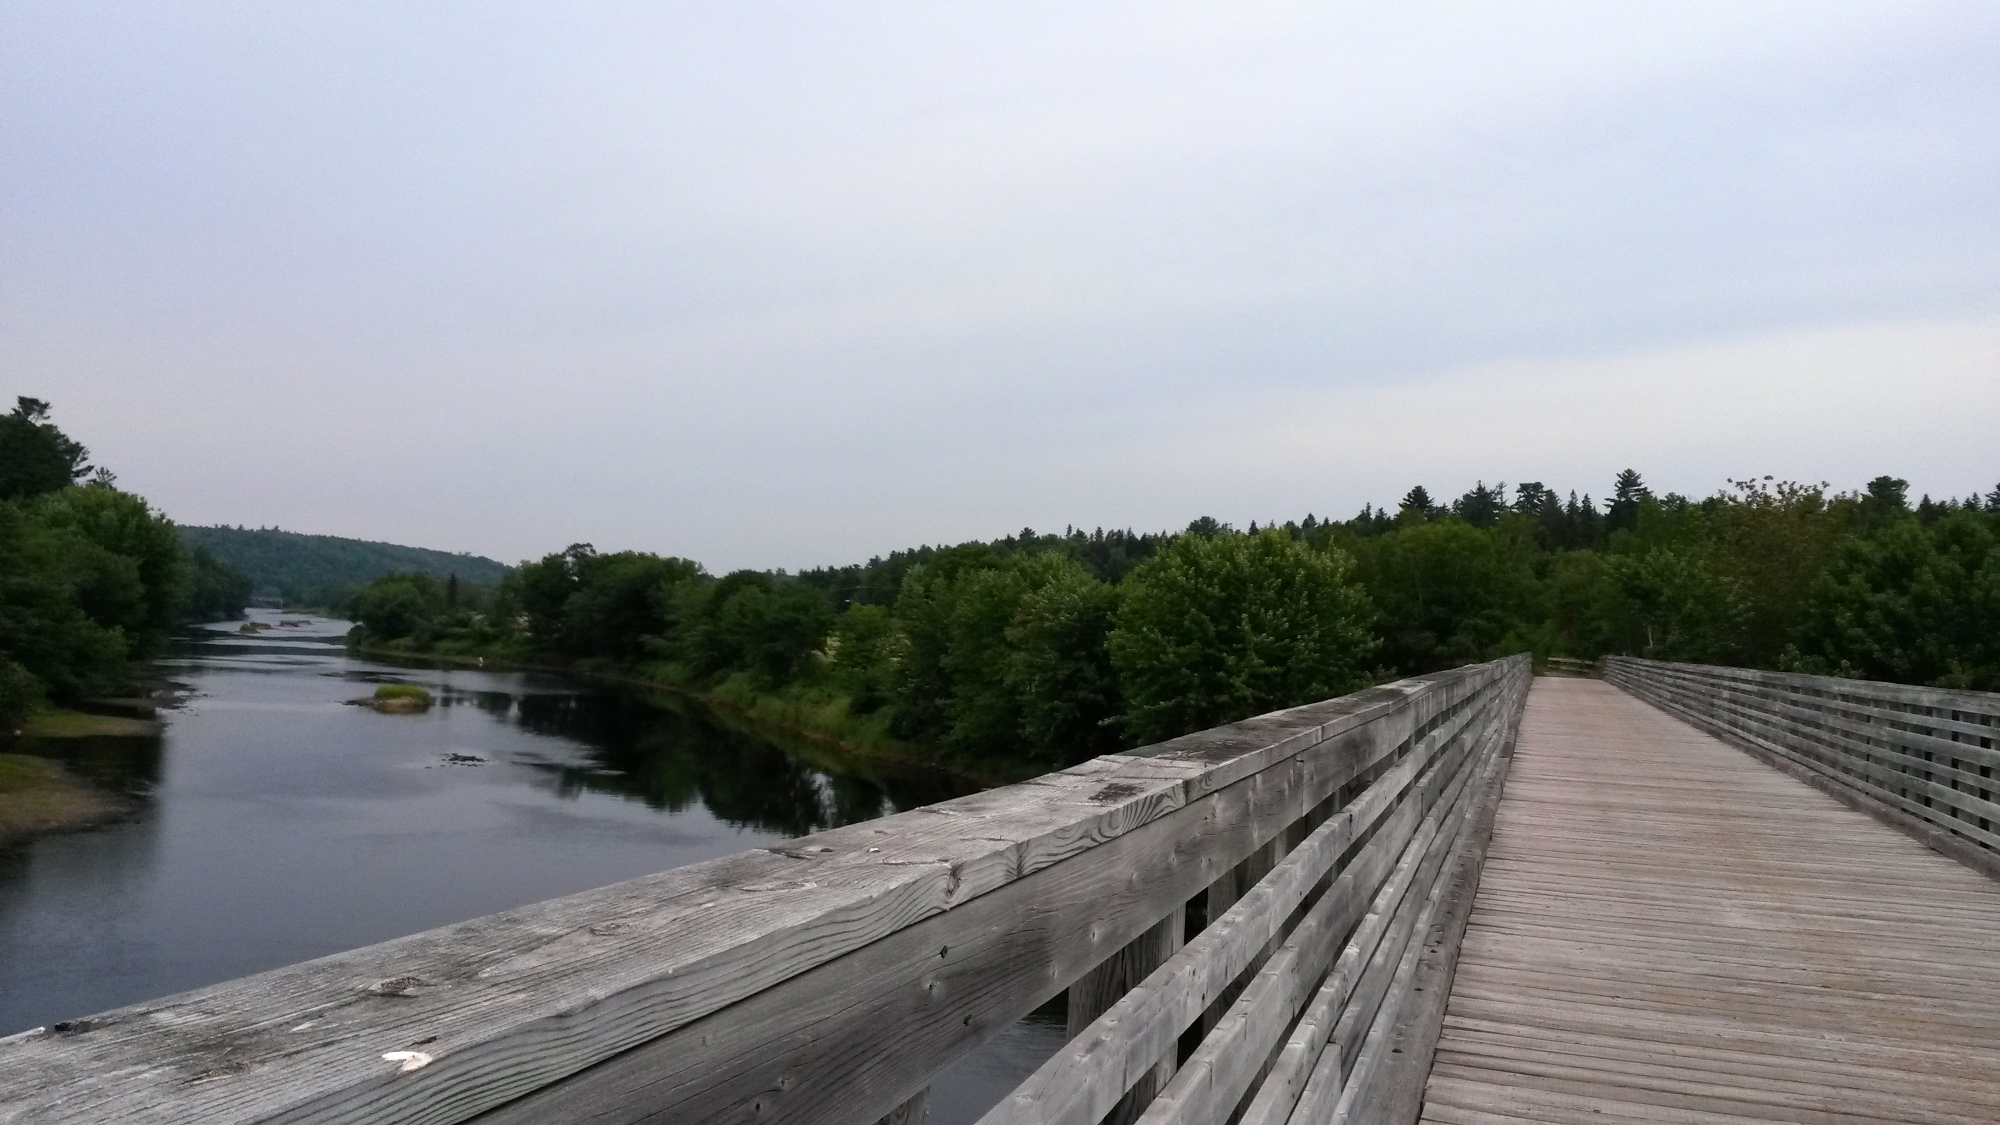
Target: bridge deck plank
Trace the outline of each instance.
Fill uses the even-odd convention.
[[[1993,1122],[2000,1114],[2000,884],[1601,681],[1547,677],[1534,683],[1458,967],[1421,1119],[1441,1125],[1499,1125],[1518,1122]]]

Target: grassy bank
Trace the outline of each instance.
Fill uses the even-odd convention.
[[[161,725],[158,721],[110,715],[102,715],[62,709],[51,709],[36,714],[23,724],[20,734],[40,738],[79,738],[101,736],[142,737],[159,733]]]
[[[0,754],[0,847],[35,835],[85,828],[119,818],[132,810],[129,802],[79,780],[55,762],[25,755]]]

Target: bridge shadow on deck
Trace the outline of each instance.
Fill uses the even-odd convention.
[[[2000,884],[1600,680],[1541,678],[1532,688],[1428,1082],[1423,1121],[1464,1125],[1528,1122],[2000,1122]]]

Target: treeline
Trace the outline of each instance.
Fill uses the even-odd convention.
[[[188,620],[239,616],[250,591],[250,579],[202,551],[184,551],[173,525],[138,496],[118,490],[110,472],[90,467],[88,451],[52,424],[47,403],[21,396],[14,410],[0,419],[0,728],[7,729],[48,702],[123,690],[129,682],[128,662],[159,654],[175,624]]]
[[[388,574],[409,572],[426,573],[442,578],[455,574],[463,581],[476,585],[496,584],[509,568],[485,557],[332,536],[305,534],[278,529],[219,526],[182,526],[177,530],[189,551],[204,551],[251,579],[254,597],[279,601],[288,606],[324,609],[345,606],[370,581]]]
[[[578,546],[517,568],[491,590],[415,574],[380,579],[355,600],[359,642],[374,645],[558,663],[664,681],[742,701],[782,700],[809,723],[834,732],[869,733],[963,753],[1067,762],[1387,680],[1520,651],[1588,657],[1616,653],[2000,690],[2000,493],[1911,505],[1905,482],[1882,476],[1857,493],[1830,493],[1827,487],[1750,480],[1712,497],[1656,496],[1628,469],[1603,503],[1533,483],[1476,487],[1446,503],[1415,487],[1393,511],[1369,506],[1350,521],[1306,519],[1241,530],[1204,518],[1179,534],[1026,530],[996,541],[899,552],[859,565],[794,574],[741,571],[715,578],[694,561]]]

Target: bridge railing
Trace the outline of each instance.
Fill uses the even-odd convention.
[[[1913,834],[1938,850],[2000,878],[2000,719],[2000,695],[1809,675],[1670,663],[1615,656],[1605,658],[1606,679],[1723,737],[1858,808]]]
[[[1036,780],[514,910],[0,1040],[0,1122],[482,1122],[918,1122],[932,1075],[1065,990],[1075,1038],[989,1121],[1221,1121],[1241,1104],[1255,1123],[1328,1110],[1351,1120],[1413,1120],[1529,671],[1525,656],[1404,681],[1105,757]]]

